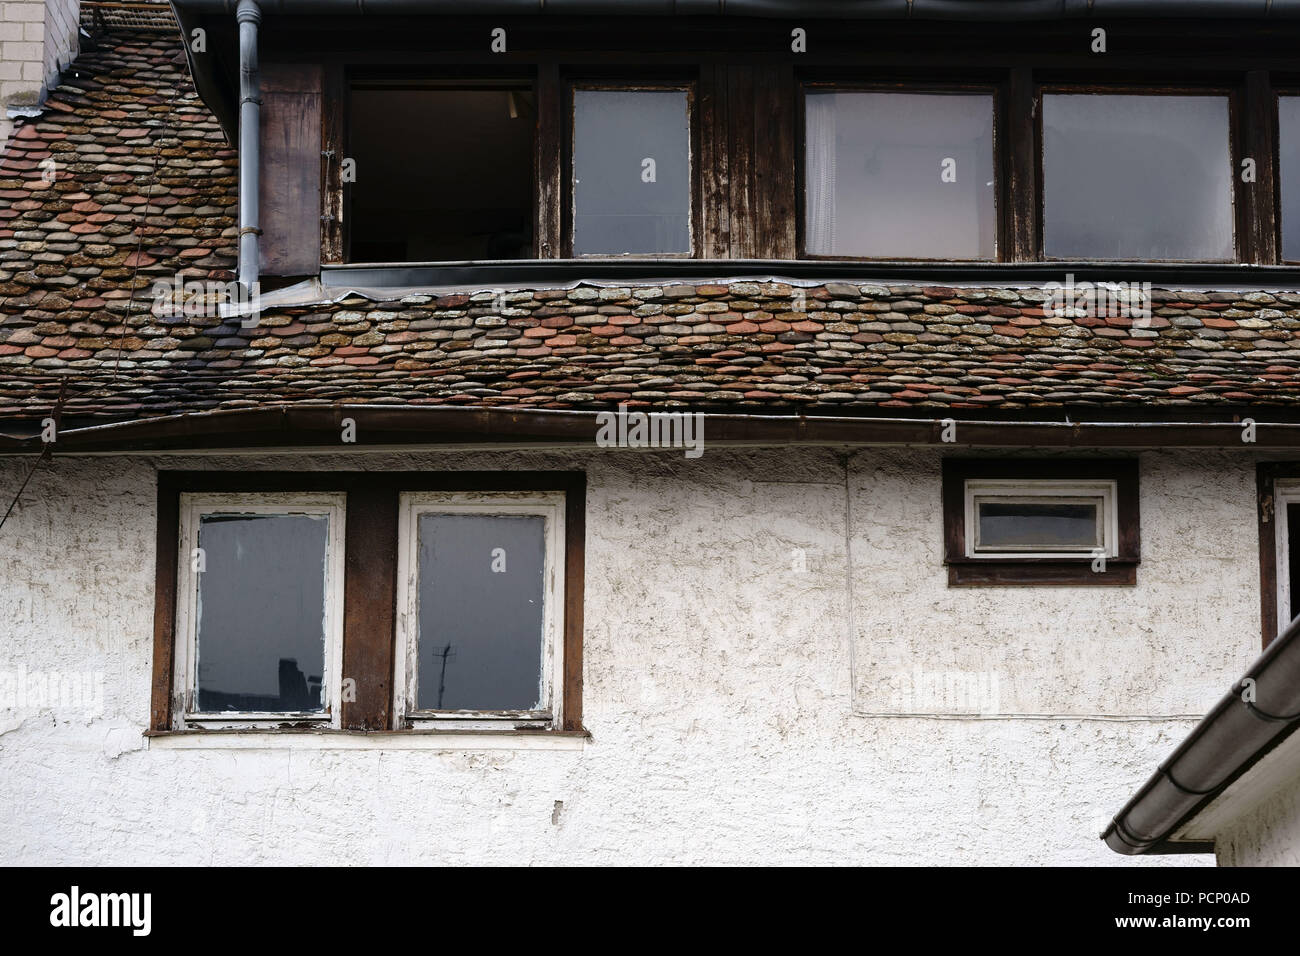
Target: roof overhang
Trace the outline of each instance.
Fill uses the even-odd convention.
[[[259,0],[264,13],[282,15],[309,14],[334,15],[361,14],[439,15],[454,16],[521,15],[593,16],[614,15],[651,16],[728,16],[737,17],[859,19],[928,19],[1001,21],[1131,17],[1180,18],[1300,18],[1300,0],[1107,0]],[[186,10],[234,13],[238,0],[173,0],[174,6]]]
[[[560,445],[592,448],[609,412],[440,406],[341,404],[314,406],[278,406],[199,412],[59,429],[57,442],[48,447],[41,442],[38,423],[27,423],[22,434],[0,434],[0,454],[118,454],[168,450],[291,449],[345,451],[372,448],[449,445]],[[710,413],[679,407],[631,405],[628,413],[703,414],[702,437],[708,445],[935,446],[943,448],[1080,449],[1205,448],[1247,451],[1300,448],[1300,424],[1259,420],[1253,424],[1252,441],[1243,441],[1244,422],[1189,422],[1129,421],[1067,422],[963,419],[958,417],[884,418]],[[357,441],[344,445],[340,438],[345,418],[355,422]]]
[[[1266,650],[1114,818],[1102,837],[1110,848],[1124,855],[1169,852],[1205,851],[1212,848],[1212,840],[1219,827],[1257,800],[1266,784],[1288,778],[1293,787],[1299,750],[1291,734],[1300,726],[1300,618],[1296,619]],[[1275,750],[1266,772],[1245,776]],[[1218,822],[1207,827],[1211,811]]]

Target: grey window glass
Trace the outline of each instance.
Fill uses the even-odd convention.
[[[425,513],[418,517],[418,710],[538,710],[541,705],[541,672],[543,657],[544,517],[538,516],[453,515]]]
[[[1225,260],[1233,258],[1232,193],[1228,101],[1220,96],[1109,95],[1044,94],[1043,103],[1044,251],[1053,258]]]
[[[201,517],[198,543],[204,554],[204,569],[198,574],[197,667],[198,708],[202,712],[307,712],[323,710],[326,560],[329,518],[325,516],[289,515],[209,514]]]
[[[691,252],[690,227],[691,180],[688,98],[685,90],[642,91],[576,90],[574,94],[574,255],[662,254]]]
[[[977,551],[1021,550],[1030,551],[1081,550],[1101,546],[1098,518],[1102,508],[1101,499],[1093,501],[1049,501],[977,501],[979,527]]]
[[[994,259],[996,231],[993,141],[993,97],[981,94],[923,94],[851,92],[811,92],[806,96],[805,249],[811,255],[838,255],[883,258]]]
[[[1282,258],[1288,261],[1300,261],[1300,96],[1279,96],[1280,156]]]

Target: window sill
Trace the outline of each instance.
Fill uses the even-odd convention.
[[[1129,559],[1107,559],[1105,570],[1093,571],[1091,559],[971,559],[947,562],[949,587],[997,586],[1136,586],[1137,561]]]
[[[575,259],[490,260],[457,262],[323,264],[319,277],[301,285],[300,293],[310,286],[318,295],[337,296],[350,290],[477,289],[496,284],[529,288],[550,287],[583,281],[633,284],[637,282],[782,278],[813,283],[834,280],[868,283],[875,281],[949,282],[962,285],[1021,285],[1035,287],[1073,275],[1076,281],[1151,281],[1155,287],[1184,289],[1199,286],[1220,290],[1295,289],[1300,269],[1295,265],[1179,261],[1063,260],[1018,262],[831,259],[766,260],[689,258],[594,257]],[[268,295],[263,298],[269,304],[279,304]]]
[[[534,751],[583,751],[590,737],[587,731],[473,730],[451,731],[413,730],[371,732],[306,729],[273,731],[263,730],[155,731],[145,733],[147,750],[289,750],[312,751],[339,750],[418,750],[441,751],[492,750]]]

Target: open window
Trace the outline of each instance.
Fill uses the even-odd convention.
[[[943,480],[946,561],[951,585],[1006,584],[1135,584],[1140,542],[1137,491],[1137,467],[1134,461],[1088,460],[1057,460],[1047,461],[946,459]]]
[[[375,263],[521,259],[535,257],[534,140],[537,120],[535,97],[530,85],[517,81],[430,84],[358,83],[351,88],[348,156],[355,164],[342,175],[355,175],[347,182],[350,261]]]

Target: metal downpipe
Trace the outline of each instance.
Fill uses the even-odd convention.
[[[256,292],[260,269],[259,241],[261,234],[259,214],[260,189],[260,115],[261,97],[258,52],[258,32],[262,14],[257,0],[239,0],[236,16],[238,27],[240,74],[239,134],[238,139],[239,165],[239,237],[238,278],[245,294],[250,300]]]

